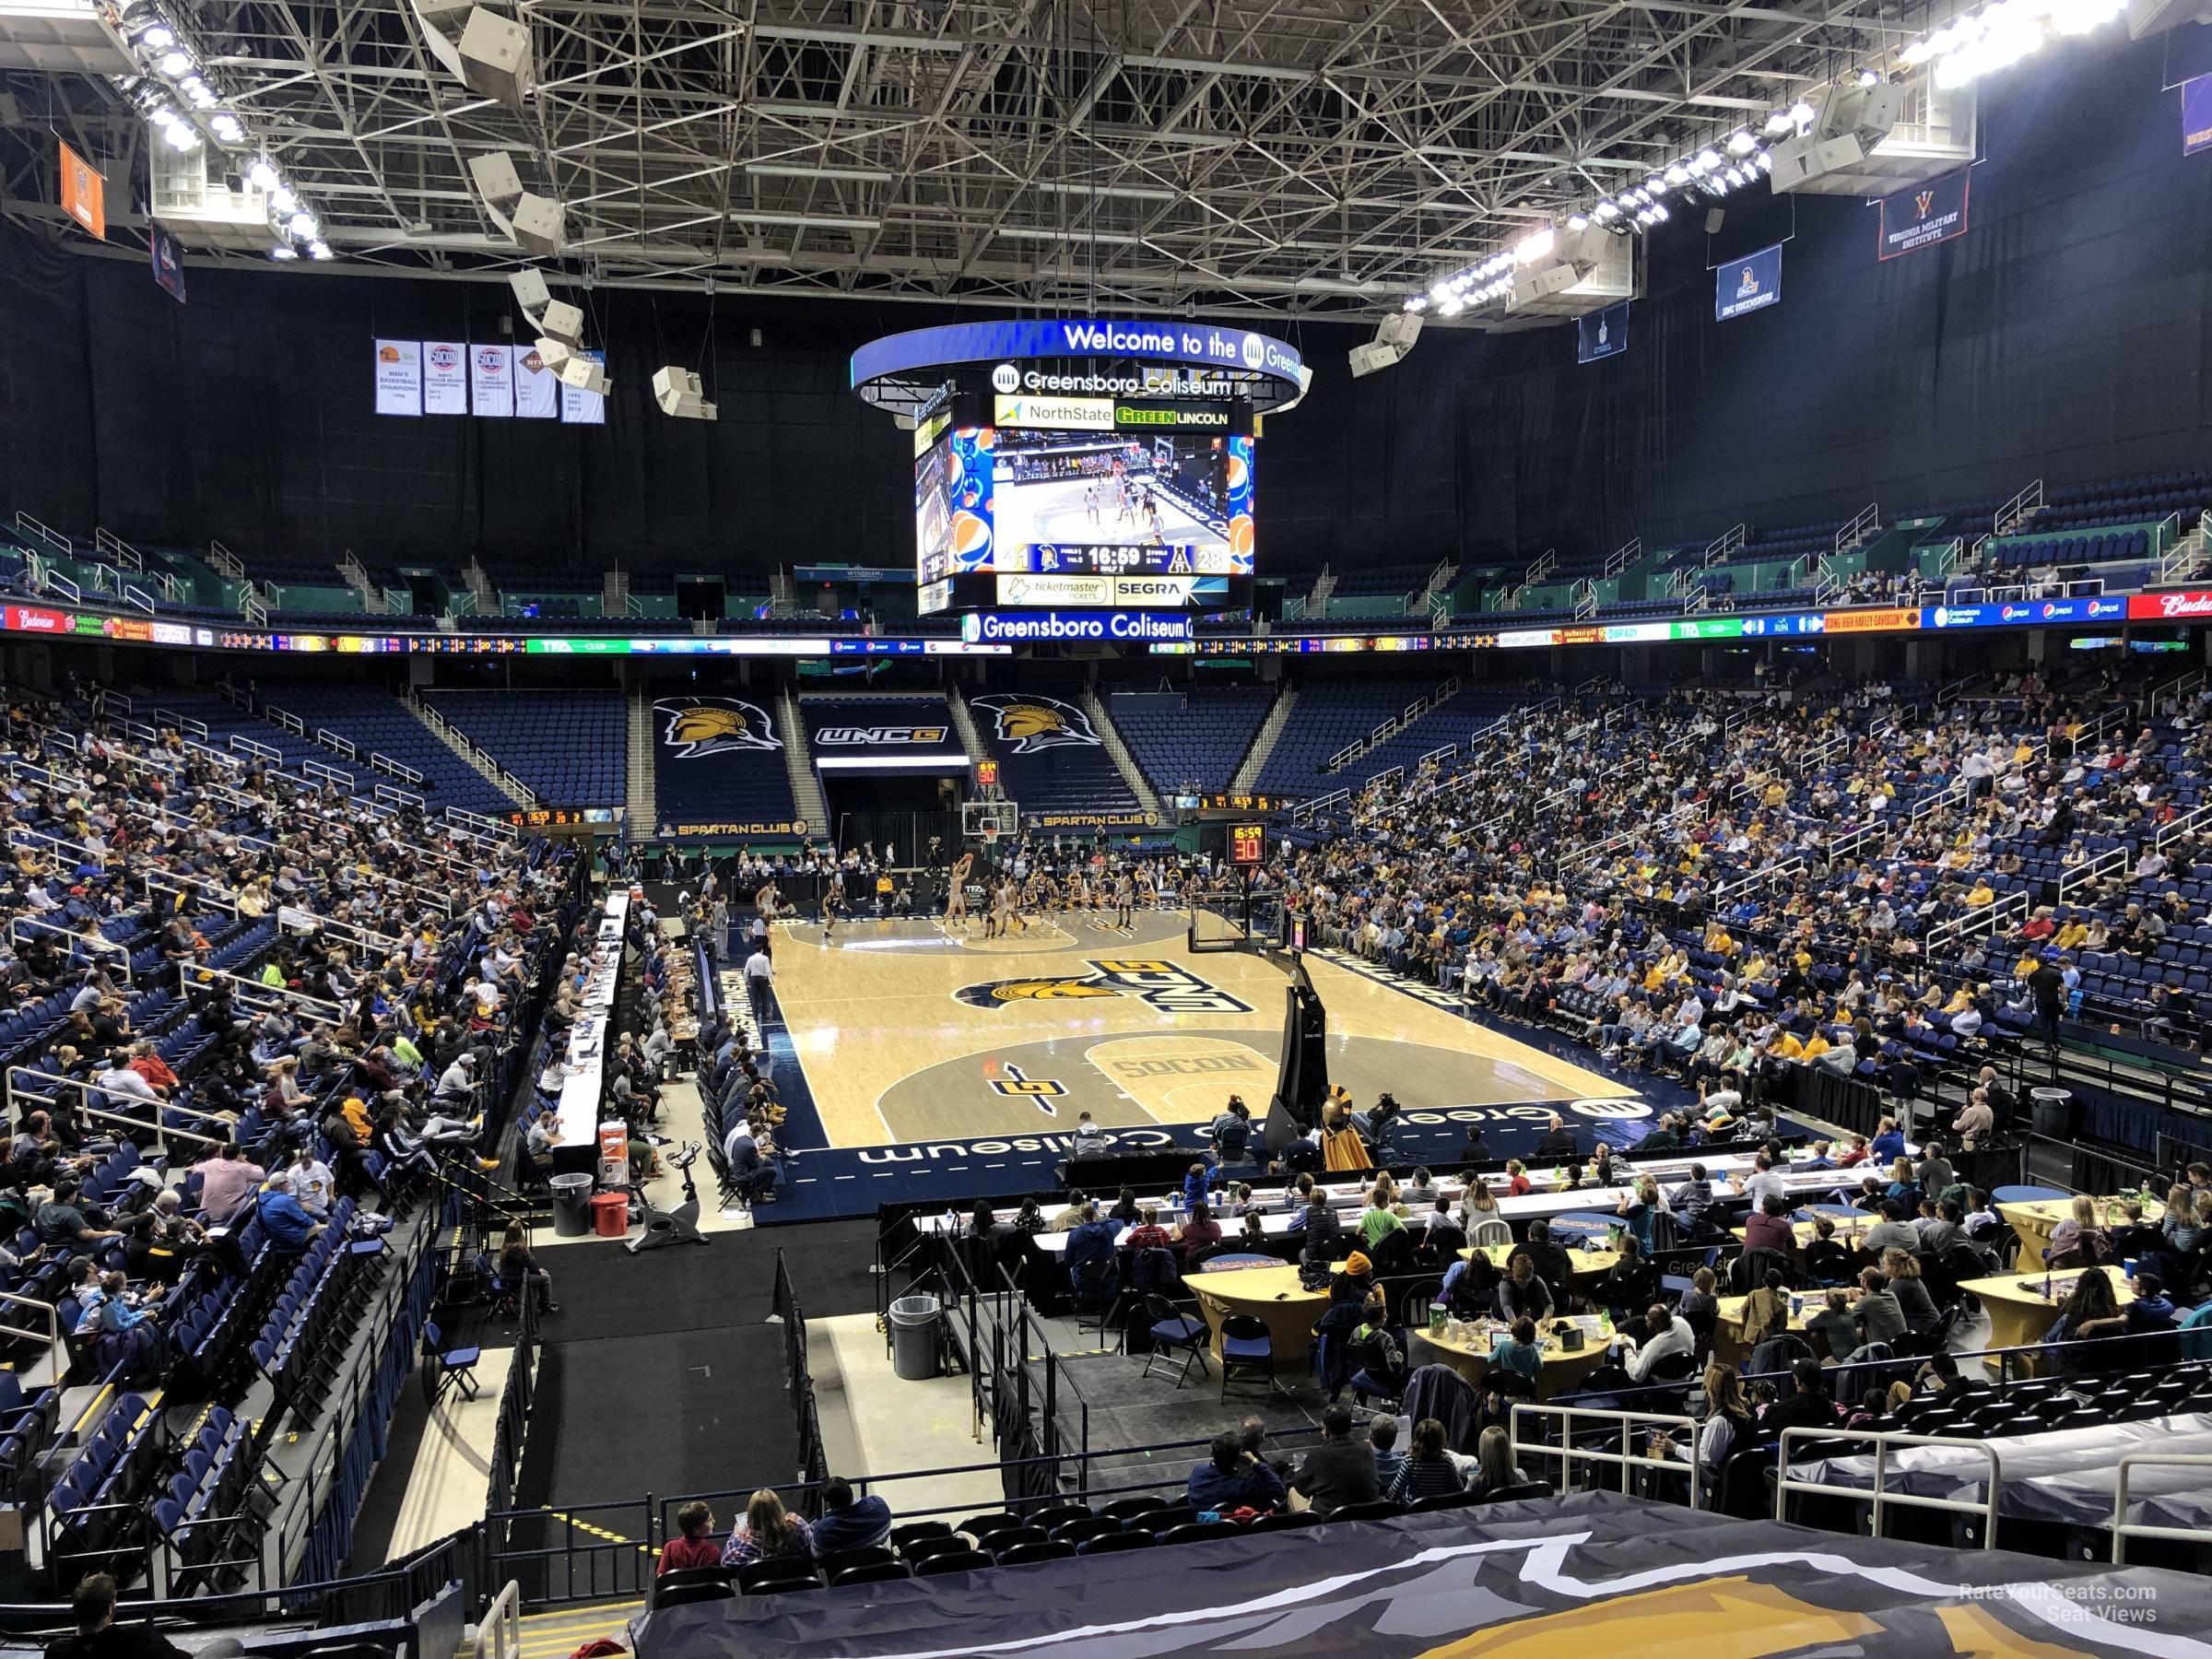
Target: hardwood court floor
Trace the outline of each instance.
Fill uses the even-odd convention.
[[[1264,1116],[1278,1069],[1288,975],[1272,961],[1250,952],[1188,952],[1181,912],[1140,914],[1130,933],[1097,928],[1088,917],[1059,916],[1007,941],[949,937],[935,920],[843,924],[827,947],[817,924],[780,924],[774,946],[776,994],[831,1147],[1069,1132],[1083,1110],[1107,1129],[1210,1122],[1234,1092]],[[1310,957],[1309,971],[1329,1015],[1329,1075],[1364,1106],[1387,1088],[1409,1110],[1620,1096],[1618,1083],[1568,1064],[1359,974]]]

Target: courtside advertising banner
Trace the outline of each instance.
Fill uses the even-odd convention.
[[[2194,155],[2212,147],[2212,74],[2187,80],[2181,87],[2184,155]]]
[[[422,411],[421,343],[410,340],[375,340],[374,406],[377,415],[419,417]]]
[[[513,396],[512,354],[510,347],[472,344],[470,353],[473,411],[478,418],[512,418],[514,412]]]
[[[466,416],[469,410],[468,385],[468,348],[465,342],[430,341],[423,343],[423,413],[433,416]]]
[[[1966,234],[1969,219],[1970,169],[1962,168],[1946,175],[1882,198],[1880,202],[1878,259],[1886,261]]]
[[[1595,312],[1577,318],[1577,361],[1583,365],[1625,352],[1628,342],[1629,300],[1623,300]]]
[[[1716,292],[1715,313],[1717,321],[1727,321],[1778,303],[1781,297],[1783,246],[1779,243],[1741,259],[1720,265],[1715,271]]]

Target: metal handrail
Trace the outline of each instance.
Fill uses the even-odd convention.
[[[265,999],[273,998],[322,1012],[330,1022],[335,1024],[343,1021],[347,1011],[341,1005],[285,987],[271,986],[257,979],[192,963],[177,964],[180,995],[188,997],[193,982],[210,978],[229,982],[241,987],[250,995]]]
[[[2113,1518],[2111,1524],[2112,1564],[2124,1567],[2127,1540],[2132,1537],[2155,1538],[2205,1544],[2212,1541],[2212,1530],[2201,1527],[2175,1527],[2127,1521],[2131,1473],[2135,1468],[2155,1466],[2192,1467],[2212,1470],[2212,1455],[2151,1452],[2124,1454],[2120,1460],[2115,1473]]]
[[[1689,1506],[1701,1507],[1704,1441],[1707,1422],[1680,1413],[1640,1412],[1604,1407],[1516,1402],[1512,1408],[1510,1431],[1513,1463],[1519,1465],[1524,1452],[1530,1459],[1558,1459],[1561,1468],[1560,1489],[1565,1489],[1574,1463],[1611,1465],[1620,1469],[1620,1491],[1629,1492],[1630,1469],[1673,1469],[1677,1465],[1630,1450],[1630,1436],[1639,1428],[1673,1430],[1677,1428],[1688,1430]],[[1575,1444],[1575,1425],[1582,1421],[1618,1424],[1620,1433],[1619,1452]],[[1520,1427],[1524,1417],[1559,1419],[1561,1439],[1556,1445],[1546,1441],[1524,1441]]]
[[[1890,1506],[1928,1509],[1956,1513],[1980,1514],[1983,1520],[1982,1549],[1994,1550],[2002,1478],[2001,1460],[1994,1447],[1985,1441],[1970,1441],[1905,1432],[1793,1427],[1785,1429],[1778,1441],[1774,1516],[1778,1522],[1785,1520],[1788,1495],[1793,1491],[1872,1501],[1871,1530],[1874,1536],[1881,1536],[1884,1508]],[[1978,1453],[1987,1458],[1990,1471],[1983,1498],[1981,1501],[1892,1492],[1888,1488],[1889,1447],[1932,1445],[1963,1453]],[[1874,1484],[1869,1489],[1794,1477],[1788,1453],[1792,1441],[1840,1440],[1864,1441],[1874,1446]]]
[[[227,1144],[223,1139],[166,1125],[163,1117],[168,1102],[146,1102],[153,1107],[151,1121],[82,1103],[77,1109],[85,1117],[116,1124],[135,1133],[124,1136],[137,1145],[135,1135],[150,1133],[165,1155],[171,1138],[215,1147]],[[41,1106],[54,1106],[62,1097],[18,1086],[18,1078],[24,1077],[76,1090],[83,1094],[103,1093],[97,1081],[48,1073],[30,1065],[14,1065],[0,1070],[0,1095],[4,1095],[11,1117],[18,1116],[17,1100],[27,1100]]]

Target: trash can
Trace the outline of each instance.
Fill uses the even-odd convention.
[[[2048,1138],[2070,1141],[2076,1137],[2074,1098],[2069,1090],[2053,1087],[2040,1087],[2030,1089],[2031,1104],[2031,1128],[2035,1135]]]
[[[895,1375],[903,1380],[925,1380],[941,1374],[941,1304],[935,1296],[918,1295],[894,1299],[888,1312],[892,1336]]]
[[[590,1232],[589,1205],[594,1180],[592,1174],[580,1172],[556,1175],[549,1181],[555,1233],[562,1237],[582,1237]]]
[[[602,1193],[590,1200],[590,1206],[593,1224],[598,1235],[606,1238],[623,1238],[629,1230],[629,1200],[626,1193]]]

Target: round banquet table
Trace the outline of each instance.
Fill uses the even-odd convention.
[[[1408,1362],[1415,1369],[1430,1364],[1446,1365],[1472,1384],[1479,1385],[1491,1367],[1490,1354],[1494,1342],[1506,1329],[1493,1321],[1465,1324],[1456,1337],[1445,1330],[1413,1329],[1408,1332]],[[1608,1348],[1605,1341],[1586,1335],[1584,1347],[1572,1353],[1564,1350],[1549,1330],[1552,1321],[1541,1322],[1539,1337],[1545,1359],[1536,1384],[1538,1396],[1546,1397],[1577,1389],[1606,1359]]]
[[[1327,1289],[1309,1291],[1300,1285],[1296,1265],[1275,1263],[1230,1271],[1205,1272],[1186,1282],[1211,1333],[1213,1354],[1219,1359],[1223,1323],[1231,1315],[1249,1314],[1261,1319],[1269,1332],[1277,1372],[1300,1371],[1308,1367],[1312,1327],[1330,1303]]]
[[[2078,1274],[2070,1272],[2054,1275],[2006,1275],[1960,1281],[1959,1288],[1979,1298],[1991,1321],[1990,1348],[2026,1347],[2041,1343],[2063,1311]],[[2116,1268],[2106,1270],[2117,1302],[2123,1309],[2136,1298],[2132,1282]],[[2040,1356],[2030,1355],[2013,1362],[2030,1374],[2041,1374],[2045,1364]]]
[[[2045,1253],[2057,1226],[2071,1214],[2071,1199],[2001,1203],[1996,1206],[1997,1215],[2011,1226],[2020,1241],[2011,1267],[2016,1273],[2040,1275],[2045,1268]],[[2108,1196],[2093,1199],[2098,1221],[2110,1230],[2115,1228],[2121,1199]],[[2145,1205],[2144,1220],[2154,1226],[2163,1221],[2164,1205],[2154,1200]]]

